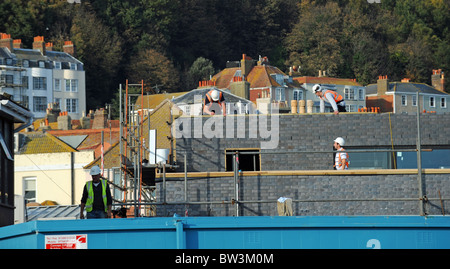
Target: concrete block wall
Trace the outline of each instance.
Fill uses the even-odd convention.
[[[340,135],[346,140],[346,148],[358,147],[371,148],[391,148],[391,129],[394,147],[408,147],[415,148],[417,136],[417,120],[416,115],[400,114],[342,113],[336,116],[332,114],[280,114],[278,118],[278,124],[272,124],[272,119],[268,116],[267,121],[268,130],[272,125],[278,132],[278,145],[272,149],[261,149],[261,152],[273,151],[333,151],[333,140]],[[184,166],[184,155],[186,154],[188,161],[188,171],[225,171],[225,150],[233,148],[261,148],[261,143],[271,141],[272,137],[266,138],[260,138],[258,117],[254,115],[246,116],[239,116],[229,115],[223,122],[223,134],[221,138],[195,137],[195,127],[198,130],[200,124],[195,125],[195,117],[187,118],[191,123],[190,138],[182,137],[176,139],[176,159],[181,171]],[[305,170],[332,169],[333,163],[333,154],[261,154],[261,170]],[[450,114],[420,114],[422,147],[431,146],[450,146]],[[227,121],[233,122],[234,128],[234,135],[230,137],[226,135],[228,125]],[[212,117],[202,117],[200,129]],[[239,137],[238,132],[242,132]]]
[[[411,174],[402,175],[354,175],[350,176],[332,175],[319,176],[305,175],[279,176],[239,176],[239,201],[244,201],[239,208],[239,216],[277,216],[277,200],[280,196],[294,199],[293,208],[294,215],[304,216],[325,215],[420,215],[419,207],[417,175]],[[174,205],[157,205],[157,216],[171,216],[175,213],[184,216],[186,208],[189,216],[236,216],[236,207],[231,202],[234,197],[234,177],[224,177],[220,178],[188,178],[188,202],[211,202],[206,204]],[[442,198],[450,195],[449,174],[423,174],[423,188],[429,200],[425,205],[425,213],[431,215],[442,215],[442,208],[438,192],[439,190]],[[184,202],[184,181],[180,179],[166,181],[166,202]],[[157,185],[157,200],[161,202],[164,194],[161,181]],[[450,213],[448,201],[444,199],[442,203],[446,216]],[[256,200],[263,201],[263,203],[249,203]]]
[[[278,145],[272,149],[261,149],[261,143],[270,139],[261,137],[259,132],[254,136],[255,129],[259,128],[257,116],[227,116],[229,121],[234,123],[234,137],[227,137],[225,128],[222,137],[195,137],[194,128],[190,130],[189,137],[177,137],[176,142],[176,159],[180,167],[178,171],[183,171],[185,154],[187,158],[187,167],[189,172],[210,172],[225,171],[225,149],[256,148],[262,152],[297,151],[331,151],[334,139],[338,136],[344,137],[347,142],[346,147],[383,148],[391,148],[391,129],[394,147],[406,147],[415,148],[417,136],[417,115],[399,114],[344,113],[337,116],[330,114],[311,114],[303,115],[295,114],[279,115],[278,126],[274,126],[279,136]],[[276,200],[280,197],[288,197],[298,201],[293,204],[294,215],[419,215],[418,185],[417,174],[361,175],[338,175],[331,173],[327,175],[257,176],[239,176],[239,197],[240,201],[267,200],[263,203],[246,203],[240,206],[239,214],[244,216],[263,215],[277,215]],[[221,177],[217,178],[188,178],[188,201],[212,201],[205,205],[187,205],[189,216],[232,216],[236,215],[235,206],[230,202],[234,197],[234,177]],[[284,153],[282,154],[261,154],[261,171],[289,170],[333,170],[333,153],[294,154]],[[430,199],[425,205],[426,214],[442,214],[442,209],[449,215],[447,198],[450,197],[450,174],[427,173],[423,175],[423,193]],[[450,114],[420,114],[422,147],[450,147]],[[184,202],[184,186],[183,177],[167,181],[166,202]],[[186,205],[158,206],[157,212],[158,216],[169,216],[176,213],[184,216]],[[162,202],[163,192],[161,183],[157,183],[157,200]],[[202,117],[200,123],[204,125],[211,117]],[[438,190],[443,195],[443,208],[438,196]],[[396,201],[395,198],[415,199],[410,201]],[[267,124],[270,128],[272,120],[269,116]],[[194,127],[194,118],[188,118]],[[242,132],[240,137],[236,132]],[[344,200],[336,202],[329,200]]]

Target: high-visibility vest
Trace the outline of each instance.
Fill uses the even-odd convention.
[[[92,183],[92,181],[90,181],[86,183],[86,187],[88,192],[88,196],[85,207],[86,211],[86,212],[90,212],[93,210],[94,194]],[[107,212],[107,198],[106,193],[107,181],[105,180],[101,180],[102,188],[102,196],[104,204],[105,212]]]
[[[345,167],[341,167],[344,165],[342,163],[341,152],[337,152],[336,154],[338,155],[338,162],[335,161],[335,163],[334,168],[335,166],[337,170],[341,170],[348,169],[349,163],[349,156],[347,152],[345,152],[347,157],[346,159],[346,163]],[[342,147],[342,151],[346,151],[343,149]]]
[[[337,92],[329,90],[326,90],[324,94],[324,97],[327,93],[331,93],[333,96],[334,101],[337,103],[343,101],[343,98],[341,94],[340,96]]]

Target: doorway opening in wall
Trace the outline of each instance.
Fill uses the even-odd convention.
[[[248,153],[246,154],[238,154],[238,170],[245,171],[261,171],[260,167],[260,149],[256,148],[247,148],[243,149],[239,148],[237,149],[226,149],[225,151],[226,161],[225,165],[226,171],[233,171],[233,160],[234,154],[227,154],[230,153],[236,152],[243,153]]]

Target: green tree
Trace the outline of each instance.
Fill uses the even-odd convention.
[[[301,66],[300,72],[304,75],[317,75],[318,70],[325,70],[329,76],[333,76],[337,75],[338,70],[343,61],[340,44],[342,24],[342,11],[336,2],[328,2],[323,6],[314,6],[310,1],[306,1],[301,4],[300,16],[292,31],[287,35],[285,44],[289,57],[287,61],[288,65],[297,65]]]
[[[93,12],[83,8],[80,8],[73,19],[73,23],[71,29],[71,39],[74,43],[77,53],[77,58],[84,63],[86,74],[86,101],[88,105],[88,109],[92,109],[99,106],[102,106],[111,99],[116,88],[119,82],[117,80],[119,68],[119,64],[122,58],[122,46],[121,40],[118,35],[113,32],[98,19]]]
[[[11,38],[20,38],[24,44],[32,44],[34,36],[45,35],[46,31],[45,23],[48,18],[46,13],[47,7],[47,1],[41,0],[2,0],[0,3],[0,32],[11,34]]]
[[[195,88],[196,88],[198,84],[197,85],[198,81],[207,80],[209,80],[211,75],[212,77],[215,73],[215,69],[214,69],[212,61],[204,58],[202,57],[198,57],[194,62],[190,68],[188,74],[189,81],[190,85],[193,85],[188,89]]]
[[[158,85],[158,88],[170,92],[174,92],[178,91],[179,83],[179,74],[169,59],[159,52],[153,49],[146,49],[138,52],[138,54],[133,57],[127,67],[127,72],[130,83],[137,83],[143,80],[145,84],[152,86]]]

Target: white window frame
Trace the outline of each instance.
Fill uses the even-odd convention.
[[[46,112],[47,104],[47,97],[45,96],[33,96],[33,112]],[[37,101],[40,100],[40,102]]]
[[[31,202],[36,202],[37,200],[37,177],[33,176],[31,177],[24,177],[23,180],[23,197],[25,197],[27,191],[33,191],[35,192],[34,199],[30,199],[26,201]],[[27,186],[29,185],[26,183],[30,181],[34,181],[34,190],[32,189],[28,189]]]
[[[60,92],[61,90],[61,79],[54,79],[54,91]]]
[[[46,90],[47,88],[47,78],[45,77],[33,77],[33,90]]]
[[[401,95],[401,105],[403,106],[407,106],[407,95]]]
[[[304,100],[304,95],[303,90],[293,90],[293,96],[292,100],[300,101],[298,100]]]
[[[276,101],[279,101],[284,102],[286,100],[285,97],[285,89],[283,88],[275,88],[275,93]]]
[[[434,96],[430,96],[429,99],[429,106],[432,107],[436,107],[436,98]]]
[[[68,98],[65,103],[66,107],[66,111],[70,113],[78,113],[78,99],[74,98]]]
[[[65,82],[65,92],[78,92],[78,80],[76,79],[66,79]]]
[[[443,108],[447,108],[447,98],[445,97],[441,97],[440,103],[440,107]]]
[[[412,95],[412,106],[417,106],[417,96],[416,95]]]
[[[364,88],[359,88],[358,90],[359,100],[364,101],[365,99],[365,92]]]

